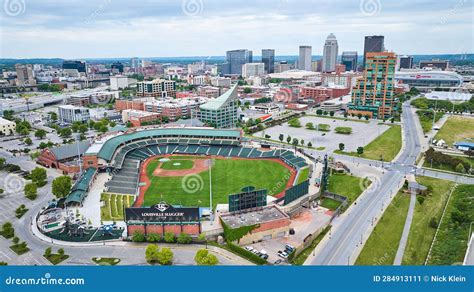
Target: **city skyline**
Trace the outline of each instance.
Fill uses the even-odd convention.
[[[275,49],[275,55],[297,55],[299,45],[311,45],[313,49],[312,55],[321,55],[327,35],[333,33],[337,36],[340,52],[349,51],[363,52],[364,37],[368,35],[385,35],[385,49],[401,54],[422,54],[473,53],[473,44],[465,39],[472,39],[472,31],[464,29],[472,26],[471,10],[473,2],[459,1],[440,1],[436,3],[425,1],[410,2],[402,1],[395,3],[380,0],[342,1],[253,1],[251,5],[243,5],[237,1],[226,1],[225,5],[218,1],[210,0],[159,1],[143,3],[127,3],[121,0],[81,1],[64,2],[51,0],[38,3],[30,1],[16,1],[22,5],[15,10],[7,5],[3,7],[1,16],[2,26],[0,33],[2,58],[63,58],[68,59],[89,58],[154,57],[221,56],[228,50],[243,48],[258,52],[265,48]]]

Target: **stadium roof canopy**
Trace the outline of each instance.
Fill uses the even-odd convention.
[[[78,156],[78,150],[81,155],[85,153],[89,147],[90,146],[89,142],[85,141],[79,141],[81,142],[50,148],[49,150],[55,155],[57,160],[62,160],[67,159]]]
[[[201,128],[158,128],[154,129],[142,130],[127,134],[120,135],[107,140],[101,148],[97,156],[105,160],[109,161],[111,160],[116,149],[122,144],[138,140],[165,137],[191,137],[216,138],[228,138],[239,139],[241,136],[240,130],[233,130]]]
[[[65,201],[65,205],[72,202],[81,204],[84,199],[86,194],[88,190],[90,183],[96,172],[96,169],[90,166],[72,188],[70,193],[67,197]]]
[[[223,94],[217,98],[214,99],[200,106],[201,109],[210,110],[218,110],[224,106],[228,101],[235,98],[236,94],[237,84],[235,84],[235,85]]]

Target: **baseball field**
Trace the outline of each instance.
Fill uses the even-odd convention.
[[[236,159],[216,157],[212,158],[208,157],[169,156],[152,158],[144,162],[141,181],[145,183],[140,192],[143,197],[143,206],[150,206],[161,201],[165,201],[170,204],[188,206],[210,206],[210,189],[212,188],[213,207],[221,203],[228,203],[228,194],[239,193],[245,186],[252,186],[258,189],[267,189],[269,194],[277,197],[281,196],[283,191],[292,184],[296,173],[278,159]],[[212,185],[210,182],[212,176]]]

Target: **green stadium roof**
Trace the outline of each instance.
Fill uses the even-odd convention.
[[[95,172],[96,174],[96,169],[92,167],[89,167],[84,173],[81,177],[72,188],[70,193],[67,197],[65,201],[66,204],[70,202],[74,202],[81,203],[83,200],[88,189],[90,182],[94,176]]]
[[[237,84],[235,84],[235,85],[223,94],[217,98],[214,99],[200,106],[201,109],[210,110],[217,110],[224,106],[227,101],[235,97],[236,90],[237,86]]]
[[[210,129],[206,129],[176,128],[159,128],[147,130],[137,131],[132,133],[120,135],[107,140],[101,148],[97,156],[107,161],[111,160],[115,151],[122,143],[126,143],[130,141],[163,136],[201,136],[213,138],[214,137],[219,137],[240,138],[241,135],[240,130]]]

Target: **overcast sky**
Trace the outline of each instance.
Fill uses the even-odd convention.
[[[364,35],[384,35],[386,49],[402,54],[473,53],[474,42],[473,21],[474,15],[473,0],[272,0],[167,0],[2,0],[0,31],[0,58],[23,58],[50,57],[69,58],[198,56],[223,56],[226,50],[245,48],[253,50],[255,55],[260,55],[261,48],[274,48],[277,55],[298,55],[298,45],[313,45],[313,55],[321,55],[324,41],[329,33],[335,33],[339,44],[339,54],[346,50],[363,51]]]

